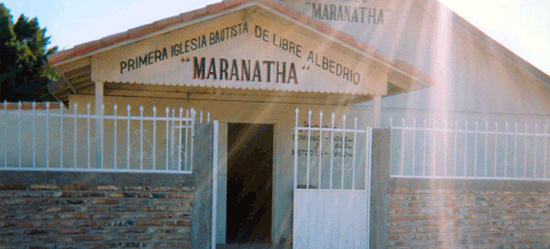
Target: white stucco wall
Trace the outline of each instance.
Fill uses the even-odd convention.
[[[505,114],[550,115],[549,86],[550,82],[543,82],[519,66],[518,59],[505,55],[501,51],[503,47],[497,49],[493,42],[479,33],[473,33],[474,28],[465,23],[449,9],[435,0],[414,1],[410,0],[360,1],[306,0],[291,1],[282,0],[297,10],[315,19],[328,24],[351,35],[357,39],[376,48],[382,55],[408,63],[433,78],[435,84],[429,88],[384,98],[382,106],[386,111],[398,110],[447,113],[475,113],[487,115]],[[375,10],[378,16],[382,10],[384,23],[364,23],[342,20],[338,18],[339,7],[366,12]],[[313,13],[314,6],[323,9],[327,6],[329,13],[328,19],[324,16],[320,17]],[[330,11],[334,5],[337,14],[331,18]]]

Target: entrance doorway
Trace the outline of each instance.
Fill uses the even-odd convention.
[[[251,124],[229,123],[228,128],[228,145],[227,158],[228,173],[227,184],[226,243],[247,243],[256,242],[271,243],[273,169],[273,125],[259,124]]]

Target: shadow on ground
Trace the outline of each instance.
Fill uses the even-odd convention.
[[[292,246],[288,244],[276,244],[256,243],[248,243],[244,244],[219,244],[215,247],[218,249],[288,249],[292,248]]]

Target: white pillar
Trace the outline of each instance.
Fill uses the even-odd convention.
[[[101,168],[103,159],[102,160],[103,152],[103,119],[97,118],[95,120],[95,148],[96,168]],[[95,82],[95,115],[99,116],[103,116],[103,110],[102,105],[103,107],[104,87],[104,82]]]
[[[379,94],[375,94],[373,97],[372,115],[373,119],[373,128],[381,128],[381,113],[382,109],[381,104],[381,95]]]
[[[95,82],[95,114],[98,115],[102,114],[102,109],[101,107],[103,103],[104,89],[104,83],[102,82]]]

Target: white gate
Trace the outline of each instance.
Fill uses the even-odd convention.
[[[300,116],[299,109],[296,109],[296,120],[294,138],[294,171],[293,248],[369,248],[369,241],[370,193],[372,137],[372,127],[367,127],[363,129],[358,129],[358,118],[353,119],[353,128],[347,126],[345,114],[340,120],[335,120],[335,113],[331,114],[329,125],[323,125],[323,112],[319,113],[319,119],[312,120],[312,110],[308,112],[307,121],[299,125]]]

